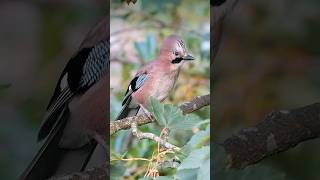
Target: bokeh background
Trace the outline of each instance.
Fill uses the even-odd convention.
[[[210,85],[210,56],[209,52],[210,48],[210,11],[209,0],[165,0],[159,1],[139,0],[134,4],[128,5],[115,0],[111,1],[111,24],[110,29],[111,55],[110,84],[111,92],[110,96],[111,110],[111,120],[114,120],[121,110],[121,103],[128,86],[135,74],[138,68],[156,58],[158,52],[161,44],[166,37],[172,34],[178,34],[185,40],[188,50],[195,56],[196,60],[189,63],[185,63],[181,71],[175,87],[170,96],[164,103],[179,105],[199,95],[205,95],[209,93]],[[131,133],[127,131],[121,131],[111,137],[111,153],[122,154],[126,152],[126,157],[139,157],[150,158],[156,144],[149,140],[136,141],[136,138],[132,138]],[[127,165],[128,169],[121,174],[129,175],[131,173],[133,179],[143,172],[146,168],[147,163],[141,164],[134,162],[129,162]],[[193,132],[186,132],[175,135],[171,142],[177,146],[182,145],[192,136]],[[158,135],[160,134],[159,128],[153,125],[145,125],[141,130],[148,132],[152,132]],[[209,119],[209,109],[208,107],[201,110],[196,113],[201,119]],[[178,138],[180,141],[173,140]]]
[[[303,106],[320,100],[320,81],[318,77],[320,70],[320,23],[320,2],[316,0],[287,0],[257,1],[241,0],[226,20],[220,51],[216,60],[213,86],[214,98],[214,134],[219,142],[241,128],[254,125],[263,119],[266,114],[274,109],[288,109]],[[89,1],[85,0],[5,0],[0,2],[0,128],[0,179],[16,179],[29,162],[39,146],[36,142],[36,135],[46,107],[63,67],[78,47],[87,32],[105,14],[106,0]],[[111,91],[113,107],[112,112],[113,118],[120,109],[120,101],[135,69],[150,59],[155,56],[144,52],[144,46],[155,52],[166,35],[175,32],[182,35],[187,41],[188,48],[199,58],[191,64],[184,67],[175,91],[169,101],[178,104],[195,95],[205,94],[209,85],[207,81],[209,72],[208,47],[208,23],[205,17],[209,7],[201,1],[190,1],[166,0],[159,3],[145,0],[138,0],[138,5],[133,7],[124,7],[118,3],[112,3],[112,9],[115,13],[111,18],[112,27],[111,34],[112,72]],[[310,140],[288,151],[264,160],[262,163],[284,173],[292,180],[305,179],[315,180],[320,178],[319,166],[320,158],[320,140]],[[190,74],[194,77],[188,81],[192,87],[182,88]],[[133,15],[130,11],[137,11],[143,7],[151,7],[140,11],[141,15]],[[205,116],[205,109],[200,116]],[[142,149],[148,149],[141,144]],[[152,46],[145,44],[157,44]]]
[[[37,132],[46,108],[60,74],[70,57],[77,51],[80,44],[88,31],[100,20],[106,15],[107,0],[34,0],[30,1],[16,0],[4,0],[0,2],[0,116],[0,179],[17,179],[27,165],[32,159],[40,145],[36,143]]]
[[[297,0],[275,0],[269,1],[259,0],[253,1],[243,0],[238,2],[234,10],[226,19],[221,47],[215,63],[213,91],[214,102],[213,115],[214,139],[218,142],[223,142],[223,140],[242,128],[254,125],[263,120],[266,114],[274,110],[289,109],[311,104],[320,100],[320,34],[320,10],[320,1],[312,0],[301,1]],[[320,139],[305,142],[288,151],[264,160],[261,164],[272,167],[282,173],[286,174],[287,179],[299,180],[304,179],[313,180],[320,179]]]

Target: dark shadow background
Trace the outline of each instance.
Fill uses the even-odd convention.
[[[213,87],[214,103],[214,131],[216,141],[220,142],[242,128],[254,125],[263,120],[266,114],[274,110],[288,109],[300,107],[320,101],[320,33],[320,1],[314,0],[273,0],[269,1],[259,0],[253,1],[245,0],[239,2],[232,13],[226,19],[221,47],[215,62],[215,78]],[[261,163],[270,166],[286,174],[287,179],[304,179],[313,180],[320,179],[320,140],[312,140],[303,143],[284,153],[268,158]]]
[[[0,1],[0,124],[0,175],[1,179],[15,179],[19,176],[35,154],[40,144],[37,144],[36,139],[37,131],[59,76],[68,60],[77,50],[86,33],[106,14],[107,0],[33,0],[29,1],[15,0]]]

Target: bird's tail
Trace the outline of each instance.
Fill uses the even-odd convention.
[[[117,117],[116,120],[118,120],[128,117],[135,116],[138,112],[140,108],[140,106],[133,102],[132,97],[129,97],[129,98],[123,106],[122,110],[121,111]]]
[[[20,177],[20,179],[27,180],[47,179],[48,177],[75,172],[82,171],[86,166],[90,158],[93,151],[94,151],[97,144],[95,141],[92,141],[86,145],[78,149],[74,149],[74,150],[59,148],[59,142],[62,136],[64,127],[67,121],[69,115],[69,111],[67,107],[65,107],[59,117],[52,130],[48,136],[46,140],[30,164]]]

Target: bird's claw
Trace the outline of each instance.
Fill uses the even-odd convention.
[[[152,113],[145,108],[144,106],[140,105],[144,113],[148,118],[149,119],[152,121],[153,121],[154,117]]]
[[[146,113],[145,111],[146,116],[152,121],[154,118],[153,119],[153,114],[151,112],[147,111]]]

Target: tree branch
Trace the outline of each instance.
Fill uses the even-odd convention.
[[[146,124],[153,122],[153,121],[149,119],[146,115],[137,115],[139,116],[128,117],[123,119],[110,122],[110,135],[111,135],[119,131],[120,130],[128,129],[131,128],[131,124],[135,122],[138,126]],[[210,94],[202,96],[198,96],[193,99],[189,102],[183,103],[180,107],[181,111],[182,109],[183,114],[187,114],[202,108],[202,107],[207,106],[210,104]]]
[[[314,104],[288,111],[275,111],[268,114],[263,121],[259,123],[254,127],[242,129],[236,134],[224,141],[224,147],[227,153],[227,159],[226,161],[227,167],[236,168],[243,168],[249,165],[254,164],[269,156],[285,151],[304,141],[319,137],[320,133],[320,103],[316,103]]]
[[[137,137],[139,139],[150,139],[155,141],[161,145],[168,149],[173,149],[178,150],[181,149],[176,146],[169,143],[152,133],[144,133],[139,130],[137,125],[136,123],[132,123],[131,126],[133,135]]]
[[[203,107],[208,106],[210,103],[210,96],[209,94],[207,95],[201,96],[197,96],[193,98],[190,102],[186,102],[181,105],[180,108],[182,110],[183,114],[187,114],[202,108]]]
[[[134,116],[125,118],[120,120],[115,120],[117,121],[110,122],[110,135],[111,135],[119,131],[119,130],[123,130],[131,128],[131,124],[133,123],[137,123],[139,126],[142,125],[147,124],[153,122],[145,115],[137,115],[139,116]]]

